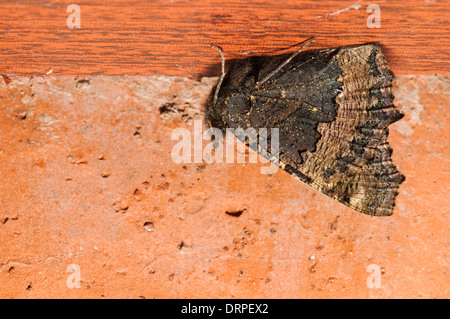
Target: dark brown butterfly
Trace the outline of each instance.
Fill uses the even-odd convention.
[[[288,173],[323,193],[356,210],[370,215],[387,216],[392,215],[399,186],[406,179],[396,168],[391,159],[392,150],[388,143],[388,125],[402,118],[404,114],[394,106],[391,84],[394,76],[388,66],[379,46],[375,42],[361,45],[305,51],[301,49],[294,53],[274,56],[254,56],[232,62],[226,73],[223,58],[223,72],[206,105],[206,120],[214,127],[224,130],[228,128],[279,128],[279,166]]]

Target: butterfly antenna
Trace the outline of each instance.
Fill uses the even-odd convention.
[[[279,66],[273,71],[255,85],[259,86],[268,80],[274,75],[278,72],[294,58],[306,47],[312,42],[314,41],[314,37],[312,37],[305,41],[303,45],[286,60]]]
[[[213,101],[213,106],[215,106],[217,101],[220,88],[222,84],[223,80],[225,76],[225,58],[222,50],[221,47],[211,44],[211,48],[215,49],[216,50],[220,53],[222,61],[222,68],[221,75],[220,77],[217,85],[216,88]]]

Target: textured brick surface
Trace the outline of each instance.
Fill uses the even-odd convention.
[[[397,76],[395,83],[396,104],[407,114],[404,119],[392,126],[389,140],[394,150],[393,159],[407,179],[400,189],[393,217],[377,218],[360,214],[313,190],[280,170],[272,175],[260,174],[261,164],[174,164],[169,153],[176,142],[171,140],[172,129],[183,127],[192,130],[193,120],[202,118],[201,106],[216,79],[206,77],[200,82],[177,77],[16,78],[9,85],[0,83],[0,298],[115,298],[234,297],[239,298],[356,297],[360,298],[393,297],[449,297],[449,210],[448,206],[450,154],[448,145],[450,77],[442,75],[404,76]],[[67,267],[73,264],[80,266],[82,283],[80,289],[67,287]],[[381,268],[381,288],[367,288],[368,268],[373,263]],[[226,211],[245,210],[239,217],[230,216]],[[167,102],[172,112],[160,112]]]

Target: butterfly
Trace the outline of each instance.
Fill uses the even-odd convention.
[[[212,91],[205,106],[205,119],[212,126],[224,131],[228,128],[241,129],[256,128],[278,129],[279,139],[277,165],[296,178],[332,198],[362,213],[378,216],[392,215],[399,186],[405,179],[393,163],[391,158],[392,150],[387,140],[389,125],[399,120],[405,115],[393,105],[392,83],[394,76],[388,65],[379,45],[375,43],[323,49],[302,50],[311,42],[311,38],[296,52],[271,56],[254,56],[232,61],[227,72],[223,53],[220,47],[214,46],[222,56],[222,74]],[[270,141],[263,153],[270,154]],[[244,137],[243,142],[252,147]]]

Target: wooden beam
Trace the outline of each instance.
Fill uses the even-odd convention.
[[[221,45],[227,58],[245,57],[244,53],[263,53],[288,47],[313,35],[317,39],[309,48],[349,45],[375,41],[381,43],[394,74],[448,73],[450,56],[449,6],[447,1],[375,1],[380,8],[380,28],[370,28],[375,21],[370,16],[375,13],[367,8],[373,1],[278,1],[202,0],[197,1],[139,0],[129,1],[117,0],[85,0],[75,1],[80,8],[80,28],[68,28],[67,19],[72,12],[67,13],[67,7],[72,1],[46,0],[27,1],[3,0],[0,6],[0,73],[12,75],[30,75],[41,76],[49,72],[57,76],[116,75],[148,75],[155,74],[189,76],[195,78],[220,74],[220,56],[209,47],[211,43]]]

